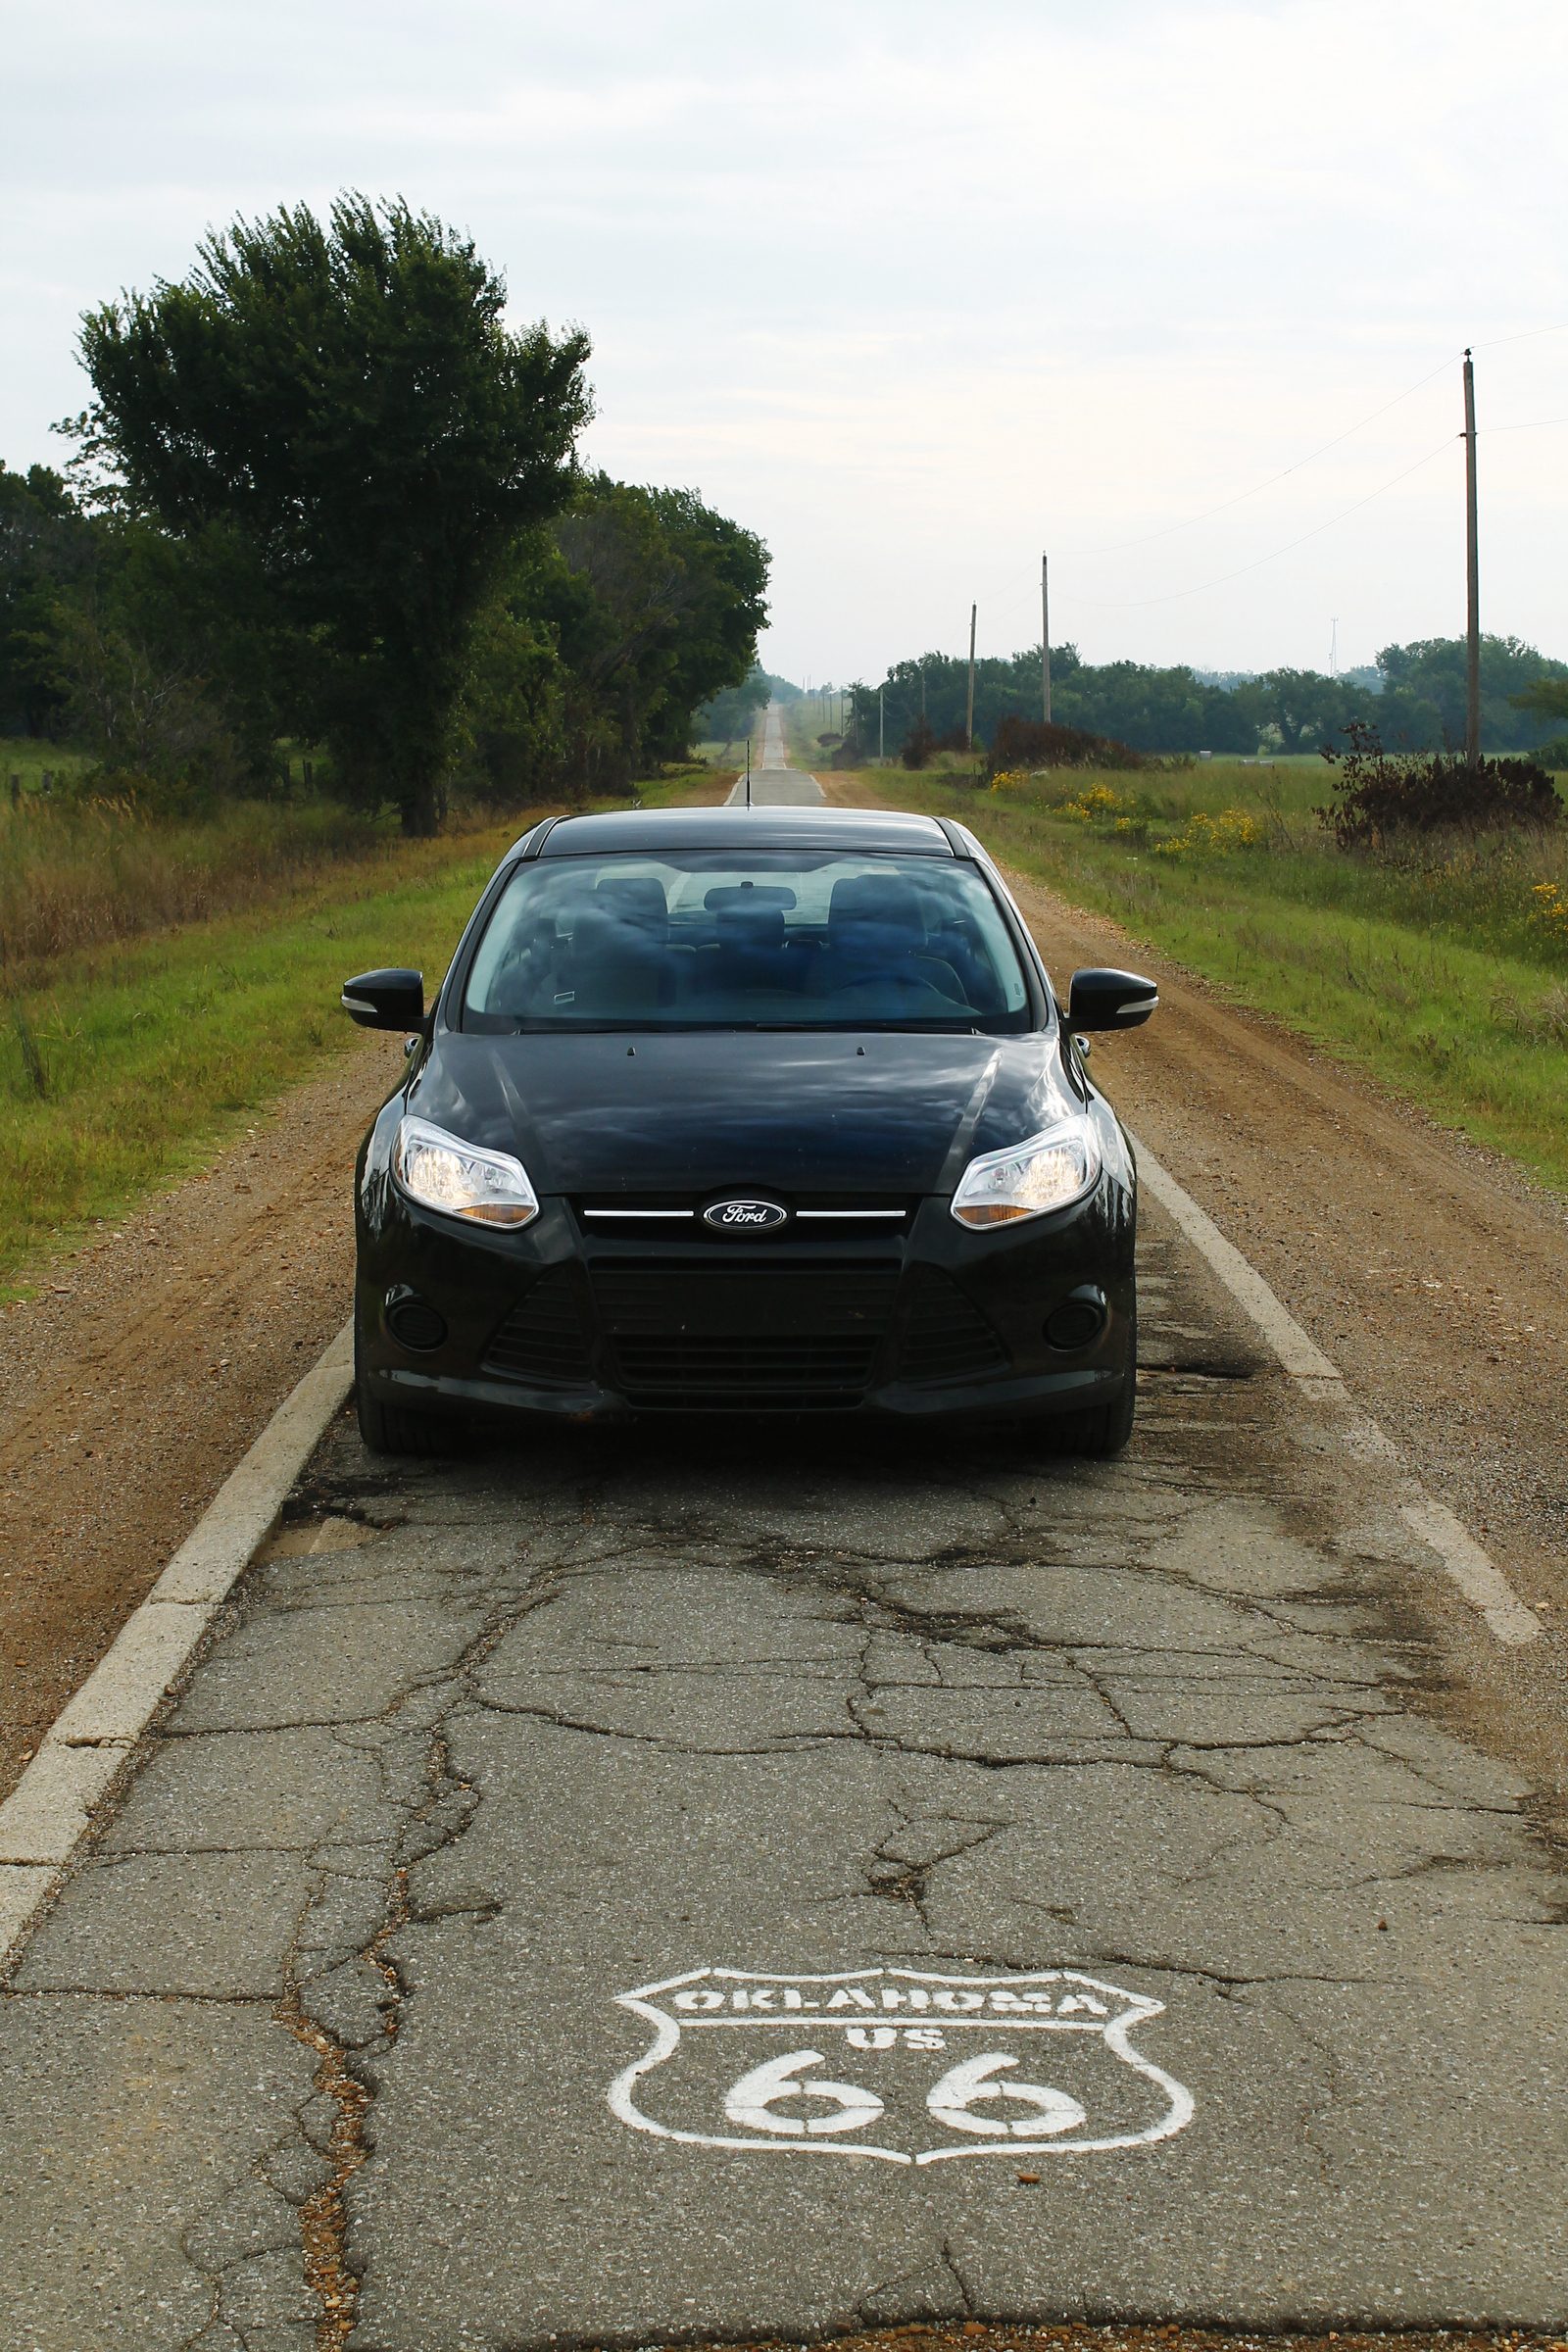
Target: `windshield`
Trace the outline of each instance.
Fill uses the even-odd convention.
[[[734,850],[533,860],[516,865],[493,911],[468,975],[463,1026],[471,1030],[815,1028],[1022,1031],[1031,1025],[1024,972],[1000,906],[979,870],[959,860],[837,852]]]

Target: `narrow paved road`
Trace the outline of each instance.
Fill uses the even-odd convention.
[[[791,765],[785,744],[780,707],[771,704],[764,713],[760,764],[751,773],[750,788],[744,776],[732,789],[728,797],[730,805],[745,805],[749,788],[753,805],[819,805],[825,797],[814,777]]]
[[[7,2352],[507,2351],[550,2342],[812,2335],[927,2316],[1209,2318],[1250,2328],[1485,2322],[1560,2330],[1568,2310],[1561,2186],[1568,2137],[1562,1880],[1532,1825],[1532,1786],[1461,1729],[1502,1658],[1399,1517],[1387,1468],[1277,1369],[1202,1264],[1146,1200],[1144,1406],[1132,1450],[1113,1465],[1056,1462],[1016,1441],[762,1425],[566,1433],[436,1465],[377,1465],[340,1420],[114,1819],[33,1940],[0,2008],[0,2346]]]

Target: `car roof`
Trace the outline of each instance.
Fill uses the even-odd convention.
[[[727,807],[638,809],[569,816],[546,823],[515,845],[514,856],[532,842],[532,855],[544,858],[682,850],[801,849],[928,856],[951,858],[959,853],[938,820],[912,812],[776,806],[750,808]]]

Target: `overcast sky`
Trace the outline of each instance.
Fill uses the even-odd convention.
[[[1459,348],[1478,347],[1484,622],[1568,656],[1568,331],[1567,271],[1568,13],[1559,0],[1297,0],[1239,7],[1195,0],[793,0],[793,5],[411,0],[80,0],[57,9],[8,9],[0,151],[0,456],[13,466],[61,460],[47,425],[86,401],[74,336],[84,306],[187,270],[204,227],[349,186],[405,197],[466,229],[507,276],[515,317],[587,327],[598,409],[587,455],[623,478],[688,484],[763,535],[775,555],[767,664],[797,678],[871,676],[905,654],[964,648],[973,597],[983,653],[1038,642],[1039,551],[1052,549],[1053,639],[1075,639],[1087,658],[1326,666],[1336,618],[1341,665],[1464,624]]]

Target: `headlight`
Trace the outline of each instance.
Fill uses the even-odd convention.
[[[1102,1160],[1089,1120],[1074,1115],[1009,1149],[982,1155],[970,1162],[952,1200],[952,1215],[966,1227],[985,1228],[1033,1217],[1066,1206],[1089,1192],[1099,1180]]]
[[[392,1152],[392,1170],[397,1183],[412,1199],[442,1213],[492,1226],[519,1227],[538,1215],[538,1201],[522,1164],[512,1155],[475,1147],[418,1118],[404,1116]]]

